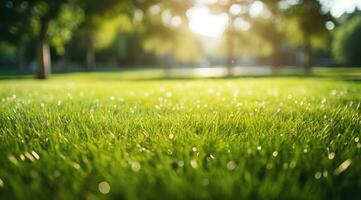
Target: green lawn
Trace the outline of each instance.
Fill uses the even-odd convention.
[[[317,76],[309,77],[248,77],[221,79],[192,79],[180,78],[164,79],[159,71],[54,75],[51,80],[43,81],[28,79],[18,80],[0,76],[0,199],[220,199],[358,199],[361,195],[361,69],[330,71],[316,68]]]

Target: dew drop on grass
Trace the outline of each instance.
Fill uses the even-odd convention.
[[[268,163],[266,166],[266,169],[270,170],[271,168],[272,170],[272,163]]]
[[[308,151],[308,149],[306,147],[304,150],[304,153],[307,153]]]
[[[124,99],[122,97],[118,97],[118,101],[120,102],[124,102]]]
[[[183,167],[184,165],[184,161],[180,160],[179,162],[178,160],[178,165],[179,167]]]
[[[230,171],[232,171],[236,169],[237,165],[235,162],[235,161],[232,160],[228,162],[227,165],[227,169]]]
[[[328,154],[328,158],[331,160],[333,160],[335,156],[335,154],[336,153],[332,152]]]
[[[322,173],[318,171],[319,172],[316,172],[314,176],[316,180],[317,179],[320,179],[322,175]]]
[[[35,151],[31,151],[31,153],[35,159],[39,160],[40,158],[40,157]]]
[[[25,160],[25,156],[22,154],[20,154],[20,158],[23,162]]]
[[[192,151],[195,152],[197,152],[197,148],[196,147],[192,147]]]
[[[8,158],[9,161],[15,165],[19,164],[18,163],[18,161],[13,155],[9,155]]]
[[[278,151],[275,151],[272,153],[273,157],[277,157],[278,155]]]
[[[137,172],[141,169],[141,165],[137,162],[132,162],[131,167],[132,171]]]
[[[80,169],[80,165],[77,163],[73,163],[73,165],[72,165],[75,169],[79,170]]]
[[[323,177],[326,178],[328,177],[328,171],[326,169],[323,173]]]
[[[196,168],[198,167],[197,161],[193,159],[190,161],[190,163],[191,167],[195,169]]]
[[[348,168],[351,164],[353,162],[349,159],[346,160],[335,169],[334,174],[337,175],[341,174],[343,172],[348,169]]]
[[[0,188],[4,186],[5,185],[2,179],[0,177]]]
[[[108,194],[110,191],[110,186],[108,182],[104,181],[102,182],[100,182],[98,186],[99,191],[103,194]]]
[[[257,148],[258,151],[261,151],[262,149],[261,145],[260,147],[259,145]]]
[[[33,157],[34,156],[29,153],[29,152],[25,152],[24,154],[26,158],[30,160],[31,162],[35,161],[35,158]]]
[[[295,162],[297,161],[291,161],[289,165],[289,166],[291,169],[295,168],[297,163]]]
[[[359,142],[359,137],[357,137],[353,140],[357,143]]]
[[[169,134],[168,138],[171,140],[175,139],[174,138],[174,134]]]

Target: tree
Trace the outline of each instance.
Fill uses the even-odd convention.
[[[325,23],[329,20],[329,16],[327,13],[323,13],[321,9],[321,3],[317,0],[304,0],[294,5],[290,5],[286,12],[287,25],[284,29],[288,34],[290,41],[302,47],[304,52],[304,68],[306,73],[310,73],[311,69],[312,61],[312,50],[313,46],[320,44],[325,39],[327,35],[327,31],[325,27]]]
[[[161,56],[170,55],[178,61],[182,63],[192,63],[199,62],[201,58],[200,42],[190,30],[188,25],[189,20],[186,14],[188,10],[194,6],[195,0],[176,0],[162,1],[152,1],[152,3],[148,3],[138,4],[137,7],[143,16],[140,25],[138,27],[143,43],[144,49],[149,52],[153,52],[157,55]]]
[[[267,52],[266,54],[268,55],[270,64],[274,70],[275,69],[278,68],[281,63],[281,61],[280,48],[282,44],[284,39],[282,31],[277,27],[279,27],[277,21],[279,20],[271,19],[258,19],[253,21],[252,26],[250,32],[256,35],[258,40],[262,40],[263,48],[267,48]]]
[[[348,21],[337,28],[334,37],[333,49],[333,53],[337,61],[342,64],[353,65],[361,65],[361,39],[360,41],[361,35],[361,15],[353,17]]]
[[[25,69],[25,50],[28,43],[31,37],[29,22],[29,19],[31,14],[31,10],[29,7],[29,2],[26,1],[22,2],[8,1],[4,1],[6,2],[0,5],[0,16],[1,20],[0,27],[0,40],[4,41],[8,44],[15,46],[16,55],[16,59],[19,73],[24,73]]]
[[[50,41],[57,45],[58,49],[59,50],[63,49],[63,46],[66,41],[70,40],[72,32],[78,25],[79,22],[82,15],[79,9],[76,4],[76,1],[68,0],[34,0],[33,13],[33,28],[35,33],[37,37],[38,45],[38,65],[39,67],[38,78],[43,79],[47,79],[51,72],[51,59],[49,43]]]
[[[264,17],[260,17],[253,20],[251,29],[250,31],[254,33],[258,36],[264,41],[264,45],[268,45],[270,50],[269,54],[271,66],[275,69],[279,66],[281,62],[280,47],[283,43],[285,34],[282,30],[282,23],[284,23],[284,15],[282,10],[278,7],[279,0],[264,0],[263,2],[267,7],[267,15]]]
[[[118,33],[119,29],[122,29],[122,25],[124,30],[129,31],[131,24],[129,17],[133,11],[133,1],[129,0],[125,0],[121,1],[117,0],[106,0],[102,1],[96,0],[80,0],[80,4],[83,10],[84,10],[85,18],[80,27],[79,32],[83,39],[85,44],[85,65],[87,71],[92,71],[94,67],[96,59],[95,54],[96,49],[101,49],[105,47],[110,44]]]
[[[238,45],[236,45],[237,41],[243,41],[239,38],[240,32],[244,32],[244,31],[249,29],[249,25],[247,21],[248,15],[247,11],[253,0],[229,0],[223,1],[212,2],[208,5],[214,13],[226,13],[228,17],[228,23],[225,31],[224,32],[224,41],[226,49],[225,48],[226,54],[226,60],[225,64],[227,68],[228,74],[230,76],[232,76],[236,53],[236,49]],[[247,24],[247,26],[237,27],[237,23]]]
[[[10,37],[9,41],[14,41],[18,40],[18,52],[20,52],[18,56],[20,58],[23,51],[24,41],[29,38],[37,40],[37,44],[38,78],[45,79],[49,76],[51,69],[51,59],[49,43],[51,43],[59,52],[61,52],[63,45],[70,39],[72,31],[77,25],[81,13],[76,7],[75,0],[31,0],[15,3],[12,1],[8,0],[6,4],[6,9],[2,14],[5,20],[2,29],[6,29],[5,33]]]

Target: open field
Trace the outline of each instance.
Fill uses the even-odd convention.
[[[0,78],[0,199],[88,199],[306,199],[358,199],[361,195],[361,69],[355,69],[331,71],[316,69],[316,75],[311,77],[295,76],[254,77],[205,79],[164,78],[161,72],[129,72],[56,75],[50,80],[42,81],[26,78],[21,80],[8,77]]]

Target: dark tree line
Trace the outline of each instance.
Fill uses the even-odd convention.
[[[93,71],[97,58],[97,52],[109,48],[122,41],[119,37],[126,35],[127,40],[132,41],[138,52],[138,57],[134,59],[141,63],[142,59],[145,59],[143,51],[155,56],[170,54],[179,61],[189,63],[198,63],[202,58],[199,40],[189,29],[187,11],[197,4],[196,0],[88,0],[5,0],[0,7],[1,22],[0,27],[0,40],[11,44],[16,47],[16,59],[21,73],[26,65],[26,53],[28,46],[36,53],[38,68],[38,77],[45,80],[51,72],[51,63],[52,53],[66,54],[66,48],[72,47],[67,51],[74,55],[81,54],[87,71]],[[225,49],[225,64],[228,68],[229,76],[233,74],[234,59],[239,55],[250,54],[268,56],[271,65],[276,68],[280,65],[281,61],[280,51],[282,44],[293,44],[304,50],[304,67],[306,71],[310,71],[312,64],[312,49],[316,46],[327,41],[329,32],[325,29],[325,22],[332,20],[329,12],[323,12],[321,2],[317,0],[304,0],[297,3],[277,0],[230,0],[228,1],[217,1],[207,5],[213,13],[226,13],[228,17],[228,24],[223,36]],[[263,15],[254,16],[249,11],[254,3],[261,3],[265,7]],[[251,25],[246,29],[239,28],[236,23],[241,20]],[[108,51],[116,52],[119,50],[112,49]],[[82,47],[80,51],[78,53],[77,47]]]

